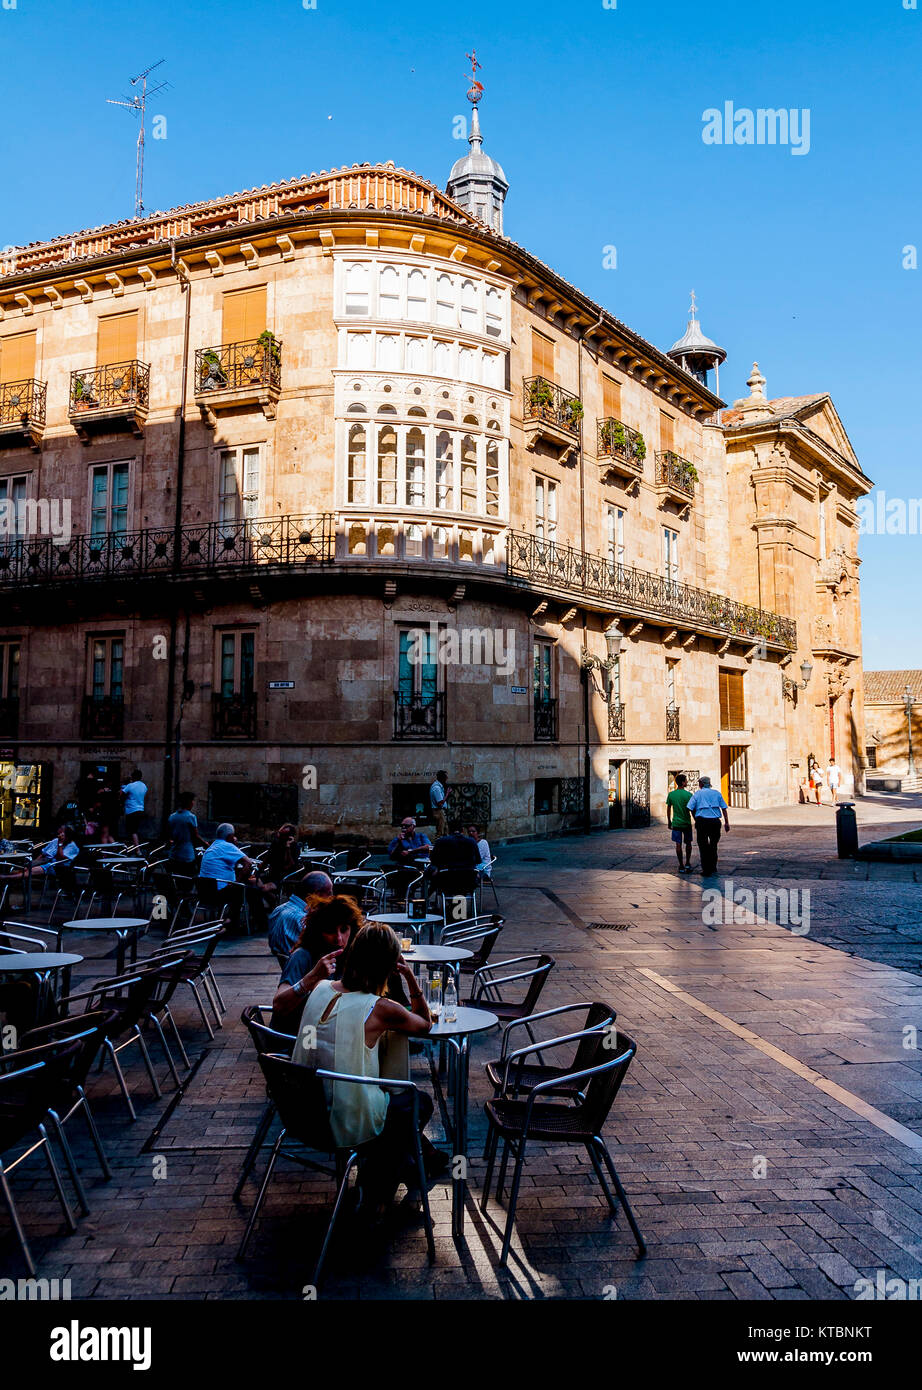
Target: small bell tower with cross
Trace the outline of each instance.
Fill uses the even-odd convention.
[[[478,106],[483,94],[483,86],[476,76],[481,67],[474,50],[467,56],[471,64],[470,81],[467,96],[472,108],[468,140],[470,152],[455,162],[445,187],[450,198],[501,235],[503,231],[503,209],[505,197],[509,186],[502,168],[498,162],[483,152],[483,142],[480,128]]]

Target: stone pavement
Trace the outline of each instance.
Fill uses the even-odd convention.
[[[429,1267],[420,1223],[412,1211],[396,1208],[390,1243],[362,1249],[345,1237],[331,1257],[323,1298],[578,1298],[770,1300],[853,1299],[858,1278],[922,1278],[922,1060],[913,1029],[922,1032],[922,917],[917,870],[901,865],[856,865],[835,859],[833,812],[829,808],[790,807],[771,812],[735,812],[731,836],[722,841],[722,891],[719,922],[704,920],[701,878],[678,876],[663,827],[503,847],[497,887],[507,923],[496,955],[546,948],[557,961],[540,1006],[586,999],[607,1000],[639,1049],[604,1133],[649,1246],[639,1261],[623,1216],[613,1223],[584,1153],[536,1145],[525,1168],[510,1269],[496,1269],[504,1212],[492,1199],[485,1216],[479,1210],[486,1087],[481,1064],[497,1050],[496,1034],[476,1043],[472,1064],[470,1193],[465,1245],[452,1242],[447,1183],[431,1189],[438,1259]],[[65,1237],[40,1159],[12,1180],[43,1276],[70,1277],[74,1298],[301,1299],[328,1213],[331,1179],[291,1164],[280,1164],[245,1264],[233,1258],[256,1187],[250,1182],[240,1205],[231,1200],[239,1166],[264,1102],[261,1079],[238,1015],[244,1004],[269,1000],[278,971],[261,941],[231,941],[217,965],[229,1009],[225,1026],[210,1044],[185,1002],[179,1012],[196,1066],[180,1099],[169,1088],[157,1103],[137,1065],[129,1067],[141,1119],[128,1125],[109,1075],[93,1080],[92,1093],[116,1176],[102,1183],[81,1140],[92,1211]],[[767,920],[739,905],[739,889],[810,891],[808,927]],[[920,799],[879,797],[858,803],[864,840],[920,823]],[[0,1278],[24,1272],[0,1215]]]

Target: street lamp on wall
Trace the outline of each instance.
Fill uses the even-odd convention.
[[[800,665],[802,680],[798,682],[787,677],[782,673],[783,697],[787,698],[796,703],[798,690],[806,690],[811,679],[813,671],[813,663],[806,659]]]
[[[912,738],[912,715],[915,698],[913,693],[907,683],[903,693],[903,703],[907,719],[908,735],[908,776],[913,777],[915,773]]]

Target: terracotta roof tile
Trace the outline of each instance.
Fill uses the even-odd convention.
[[[864,692],[865,704],[874,703],[902,703],[904,690],[907,684],[918,701],[922,703],[922,670],[918,669],[902,670],[864,671]]]

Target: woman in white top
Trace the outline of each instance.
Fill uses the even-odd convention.
[[[466,829],[465,833],[476,843],[480,857],[480,862],[477,867],[479,873],[486,877],[490,877],[492,870],[492,857],[489,844],[476,825],[471,824]]]
[[[24,877],[28,874],[35,876],[53,875],[58,867],[72,863],[79,855],[80,850],[72,826],[64,825],[59,828],[56,838],[43,845],[38,853],[38,857],[31,867],[12,876]]]
[[[380,1043],[389,1032],[412,1037],[428,1034],[433,1020],[412,970],[401,960],[399,939],[387,924],[367,923],[355,936],[344,958],[341,980],[333,980],[339,951],[323,957],[300,985],[307,998],[292,1058],[295,1062],[316,1068],[369,1077],[381,1077]],[[388,1093],[377,1087],[325,1081],[331,1128],[337,1143],[344,1147],[376,1141],[364,1157],[361,1181],[370,1216],[381,1214],[394,1193],[414,1150],[410,1092]],[[408,991],[409,1008],[386,996],[388,978],[396,972]],[[424,1141],[429,1175],[447,1165],[447,1159]],[[421,1092],[419,1110],[421,1129],[433,1112],[432,1098]]]

